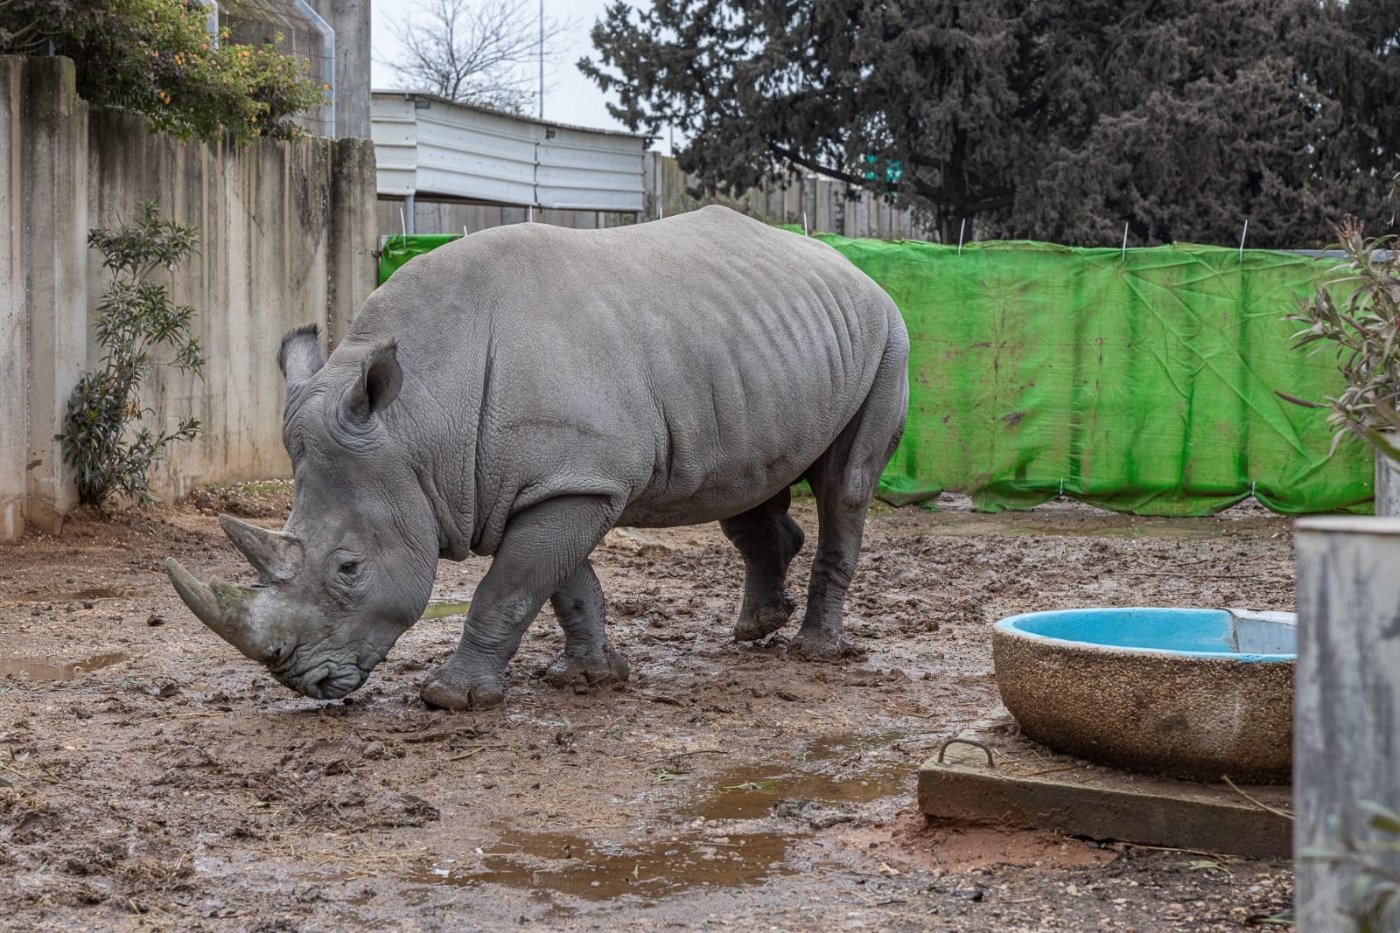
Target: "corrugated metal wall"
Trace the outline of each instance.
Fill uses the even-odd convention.
[[[550,124],[451,102],[436,97],[377,91],[372,96],[371,121],[378,165],[378,190],[381,197],[449,198],[545,208],[618,212],[641,212],[644,208],[643,173],[644,137]]]

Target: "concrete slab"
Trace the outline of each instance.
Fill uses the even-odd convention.
[[[1020,735],[1011,717],[1002,709],[977,722],[945,748],[942,763],[936,754],[919,769],[918,806],[927,817],[955,822],[1052,830],[1076,836],[1251,857],[1289,857],[1292,850],[1292,820],[1284,815],[1291,812],[1291,788],[1278,786],[1235,787],[1151,777],[1098,766],[1051,751]]]

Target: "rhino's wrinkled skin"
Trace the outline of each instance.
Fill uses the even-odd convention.
[[[803,621],[789,649],[809,657],[834,657],[846,650],[840,618],[875,484],[901,433],[907,402],[907,335],[898,311],[882,290],[835,251],[814,240],[773,229],[720,207],[652,223],[586,232],[527,223],[474,234],[414,260],[371,296],[340,345],[324,362],[314,328],[289,334],[278,356],[288,383],[283,435],[296,475],[294,508],[281,534],[223,517],[220,522],[260,575],[255,587],[208,586],[168,561],[175,586],[199,618],[293,689],[313,697],[336,698],[356,689],[428,604],[438,557],[495,556],[474,598],[456,654],[422,687],[425,701],[449,709],[484,708],[502,701],[507,663],[543,603],[550,599],[567,638],[547,677],[556,684],[625,679],[628,667],[605,638],[602,594],[588,555],[613,525],[667,526],[717,521],[746,561],[745,591],[735,637],[758,640],[784,625],[796,605],[783,582],[804,535],[787,514],[789,485],[806,477],[816,497],[820,529]]]

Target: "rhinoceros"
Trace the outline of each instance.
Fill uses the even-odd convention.
[[[421,697],[435,708],[482,709],[503,702],[508,662],[547,599],[563,629],[564,649],[545,674],[551,685],[591,685],[628,678],[628,664],[608,642],[604,598],[589,555],[613,526],[664,527],[717,521],[746,564],[736,640],[759,640],[783,627],[797,606],[784,580],[805,535],[789,514],[790,486],[806,478],[815,498],[819,530],[803,619],[787,650],[810,659],[848,653],[841,617],[877,480],[900,438],[906,413],[908,336],[899,311],[883,290],[831,247],[716,206],[655,222],[595,231],[517,224],[473,234],[413,260],[373,293],[328,359],[312,326],[286,336],[277,357],[286,381],[283,439],[294,470],[294,508],[280,533],[221,515],[221,526],[259,576],[251,587],[202,582],[170,558],[166,569],[179,595],[200,620],[288,687],[311,698],[333,699],[357,689],[429,603],[438,559],[494,558],[475,592],[457,651],[422,686]]]

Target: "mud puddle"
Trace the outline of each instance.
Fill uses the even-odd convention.
[[[797,768],[763,765],[727,769],[714,778],[711,792],[696,807],[685,811],[708,820],[751,820],[765,817],[780,804],[793,813],[805,804],[836,805],[864,804],[900,795],[909,770],[907,764],[878,760],[880,750],[905,737],[903,732],[885,732],[869,735],[826,737],[812,741],[796,759]]]
[[[115,665],[130,659],[128,654],[117,652],[97,655],[86,659],[66,664],[56,664],[45,660],[25,659],[0,660],[0,677],[26,677],[32,681],[69,681],[75,679],[79,674],[91,672]]]
[[[471,598],[432,599],[420,617],[424,621],[457,616],[464,616],[469,612],[471,604]]]
[[[709,821],[764,819],[779,803],[863,804],[900,794],[907,768],[879,767],[852,775],[775,773],[771,768],[741,768],[722,773],[714,795],[691,812]]]
[[[870,735],[826,737],[809,743],[788,765],[731,768],[711,776],[688,798],[651,823],[672,828],[620,841],[604,841],[568,833],[503,830],[496,844],[478,851],[478,864],[466,867],[446,861],[404,874],[409,883],[468,887],[498,884],[547,896],[552,893],[588,900],[603,900],[630,894],[649,902],[697,888],[746,886],[801,871],[793,849],[815,831],[861,819],[860,806],[904,794],[909,766],[867,759],[905,736],[900,731]],[[684,773],[663,771],[672,780],[684,779]]]
[[[495,884],[541,893],[556,893],[589,900],[605,900],[631,894],[651,901],[687,889],[706,886],[729,887],[746,885],[798,870],[786,862],[792,837],[776,832],[713,834],[686,832],[655,841],[599,842],[571,834],[505,832],[498,843],[482,853],[479,867],[467,869],[441,864],[411,872],[404,878],[411,883],[471,887]]]

